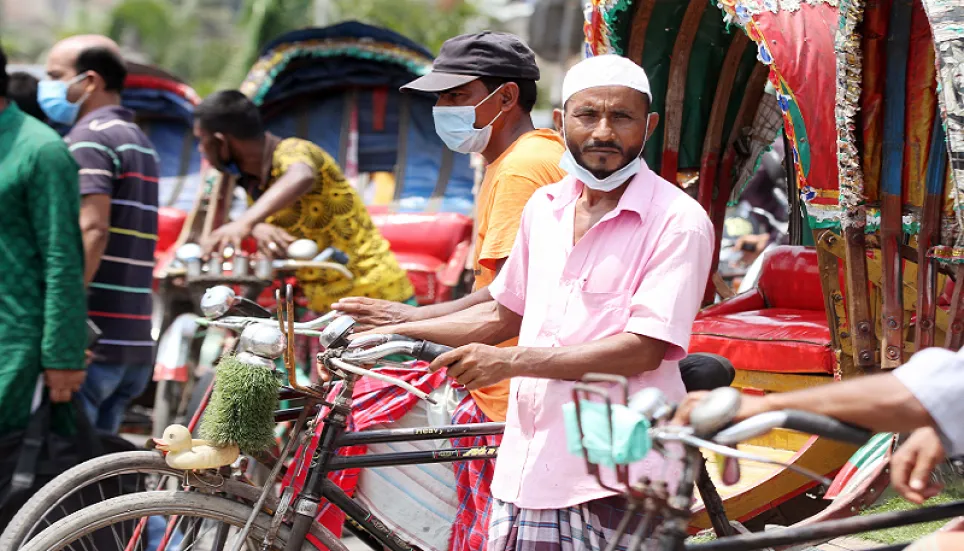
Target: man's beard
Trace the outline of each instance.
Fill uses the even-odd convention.
[[[581,147],[574,147],[572,143],[567,144],[576,162],[591,173],[596,178],[603,180],[624,167],[638,157],[626,153],[625,149],[613,142],[607,142],[590,140]],[[592,148],[610,148],[619,151],[623,156],[618,166],[613,169],[594,169],[586,162],[583,150]]]

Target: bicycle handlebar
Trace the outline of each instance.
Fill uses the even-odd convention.
[[[712,437],[712,441],[723,445],[732,446],[761,435],[777,428],[785,428],[838,441],[860,445],[865,443],[873,436],[870,431],[823,415],[797,410],[782,410],[759,414],[725,428]]]
[[[873,435],[869,430],[822,415],[798,410],[783,410],[787,417],[784,427],[790,429],[838,441],[859,445],[865,444]]]
[[[427,341],[413,340],[406,337],[401,337],[405,340],[397,340],[395,335],[389,335],[386,342],[364,349],[355,349],[349,348],[341,354],[341,359],[353,363],[370,363],[392,355],[402,354],[410,356],[422,361],[430,362],[442,354],[452,350],[451,347]]]

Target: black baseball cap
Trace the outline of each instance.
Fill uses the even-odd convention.
[[[402,91],[417,91],[437,93],[461,86],[481,77],[495,77],[510,80],[539,80],[540,72],[533,51],[515,35],[491,31],[482,32],[457,36],[444,42],[438,55],[433,64],[431,72],[401,87]]]

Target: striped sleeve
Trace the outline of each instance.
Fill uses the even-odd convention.
[[[82,196],[97,194],[104,194],[111,195],[113,191],[113,182],[118,173],[120,160],[116,152],[112,149],[102,144],[89,141],[80,141],[71,145],[70,150],[80,167],[79,174],[80,192]]]

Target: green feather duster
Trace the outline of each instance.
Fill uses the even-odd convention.
[[[278,393],[281,385],[277,374],[263,367],[243,363],[234,356],[225,356],[220,361],[216,369],[215,387],[201,422],[200,437],[210,440],[216,445],[236,444],[244,454],[256,454],[274,445],[274,413],[278,406]]]

